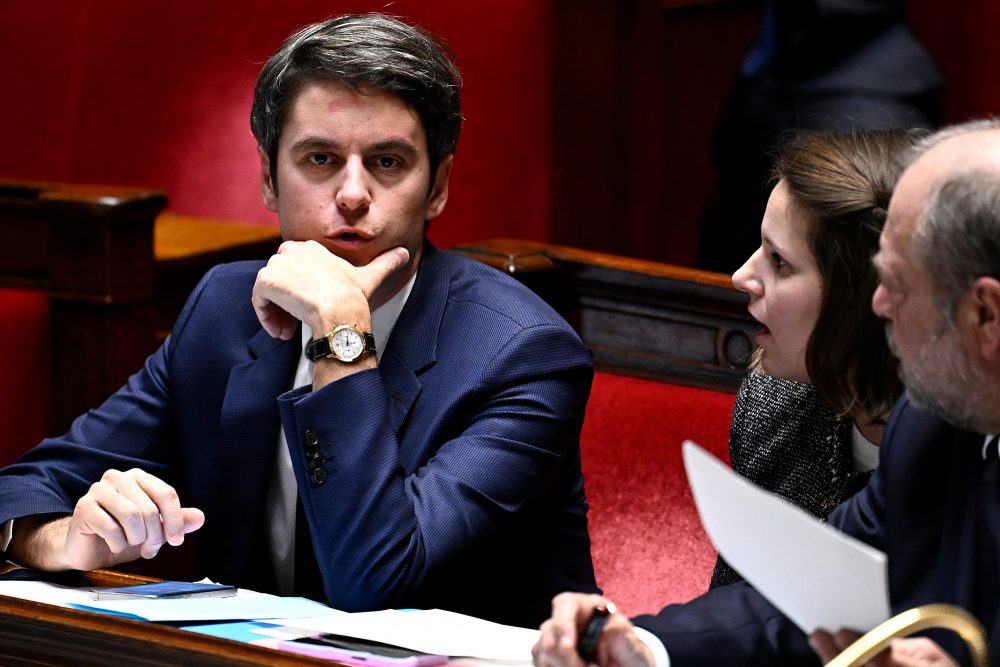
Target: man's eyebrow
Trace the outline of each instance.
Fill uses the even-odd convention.
[[[884,283],[892,277],[890,263],[886,258],[884,253],[880,250],[873,256],[871,261],[877,275],[879,282]]]
[[[398,138],[392,138],[376,142],[365,147],[365,153],[378,153],[391,152],[400,153],[411,159],[416,159],[419,154],[418,148],[410,141]],[[314,150],[321,150],[332,151],[340,148],[340,144],[334,140],[320,136],[306,136],[295,142],[290,148],[291,153],[299,153]]]
[[[319,136],[307,136],[295,142],[290,148],[290,152],[297,153],[312,150],[334,150],[340,146],[335,141]]]
[[[409,159],[415,159],[419,154],[417,147],[411,142],[404,139],[388,139],[383,141],[377,142],[368,146],[367,152],[395,152],[404,153]]]
[[[880,276],[884,273],[885,269],[885,263],[884,257],[881,251],[877,251],[871,258],[871,262],[876,271]]]

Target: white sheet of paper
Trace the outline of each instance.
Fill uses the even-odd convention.
[[[499,624],[465,615],[438,609],[426,610],[393,610],[354,613],[284,622],[284,624],[327,633],[338,634],[391,644],[432,654],[465,657],[519,664],[531,664],[531,648],[538,639],[540,631]]]
[[[85,603],[91,600],[89,589],[81,588],[66,587],[40,581],[20,580],[11,580],[9,581],[0,581],[0,595],[33,601],[63,607],[69,607],[73,603]]]
[[[329,607],[305,598],[275,596],[240,589],[236,596],[148,600],[133,599],[123,600],[89,600],[71,605],[86,610],[133,616],[149,621],[185,621],[264,620],[277,617],[288,619],[331,614]]]
[[[16,581],[0,581],[0,594],[54,605],[129,616],[151,621],[199,621],[244,619],[249,620],[259,620],[277,617],[289,619],[333,614],[337,612],[324,605],[304,598],[285,598],[243,589],[238,590],[237,595],[230,597],[189,598],[172,600],[91,600],[90,588],[71,588],[38,581]]]
[[[885,554],[825,524],[793,504],[758,487],[734,472],[724,463],[693,442],[683,443],[683,456],[690,485],[705,530],[718,551],[740,574],[806,633],[821,628],[834,631],[844,627],[865,632],[890,617]]]

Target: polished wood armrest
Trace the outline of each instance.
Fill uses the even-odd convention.
[[[155,290],[150,311],[152,338],[145,354],[149,353],[166,338],[189,295],[202,276],[215,265],[228,262],[268,258],[275,252],[282,240],[279,227],[258,225],[166,213],[162,213],[155,218],[154,235]]]
[[[228,222],[163,213],[168,198],[160,191],[140,188],[0,181],[0,285],[44,290],[49,301],[52,364],[51,373],[51,405],[48,432],[62,433],[76,416],[97,405],[117,389],[168,334],[188,294],[207,270],[220,262],[269,257],[281,241],[279,228]]]
[[[452,251],[479,260],[515,277],[539,294],[574,327],[592,353],[596,367],[621,374],[725,391],[735,391],[742,379],[758,325],[747,312],[747,296],[734,288],[728,275],[539,242],[511,239],[496,239],[455,247]]]

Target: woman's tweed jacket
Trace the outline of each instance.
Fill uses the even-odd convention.
[[[745,378],[738,393],[732,416],[729,444],[732,466],[735,471],[758,485],[783,497],[824,520],[839,503],[862,488],[870,476],[869,472],[853,472],[851,444],[852,424],[848,417],[837,418],[810,384],[774,378],[761,372],[749,372]],[[741,576],[719,557],[710,584],[712,588],[740,580]]]

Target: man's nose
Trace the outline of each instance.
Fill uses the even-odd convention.
[[[338,208],[343,210],[356,211],[366,208],[371,202],[371,193],[369,175],[360,157],[350,157],[342,169],[335,198]]]
[[[891,319],[891,314],[890,301],[886,289],[880,282],[874,291],[871,302],[871,308],[876,315],[885,319]]]

